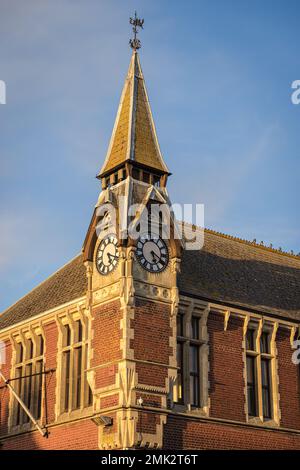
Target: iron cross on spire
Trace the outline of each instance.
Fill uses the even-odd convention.
[[[142,28],[143,30],[144,19],[141,19],[137,18],[137,14],[135,11],[135,15],[134,18],[130,18],[129,23],[134,27],[132,27],[134,35],[134,39],[130,39],[129,43],[131,48],[136,51],[137,50],[141,47],[141,43],[139,39],[137,37],[138,31],[139,33],[138,28]]]

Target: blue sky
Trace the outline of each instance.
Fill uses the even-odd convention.
[[[300,77],[299,31],[300,1],[198,0],[181,1],[171,0],[132,1],[120,0],[0,0],[0,77],[7,85],[7,105],[0,105],[0,154],[1,158],[0,187],[0,310],[5,308],[77,254],[80,250],[100,188],[95,176],[104,159],[130,57],[128,17],[137,9],[139,15],[145,18],[145,30],[140,34],[143,45],[140,55],[163,155],[173,174],[169,181],[169,192],[174,203],[205,203],[205,226],[248,239],[254,239],[288,250],[300,251],[299,189],[300,183],[299,137],[300,107],[291,103],[291,83]]]

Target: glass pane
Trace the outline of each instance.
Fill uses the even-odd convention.
[[[270,399],[269,390],[268,389],[264,389],[262,390],[263,406],[263,414],[264,418],[269,419],[271,419],[271,412]]]
[[[25,372],[24,385],[24,402],[28,409],[30,410],[31,409],[32,389],[31,391],[32,383],[32,364],[28,364],[25,368]],[[23,423],[28,423],[29,419],[28,415],[24,412],[23,417]]]
[[[246,349],[252,351],[253,351],[256,349],[255,346],[255,330],[251,329],[249,329],[247,330],[246,341]]]
[[[181,402],[183,401],[183,344],[179,342],[177,344],[177,367],[179,367],[179,369],[177,372],[177,385],[178,401]]]
[[[37,348],[36,355],[37,357],[43,355],[44,351],[44,340],[42,336],[43,335],[39,335],[36,340],[37,344]]]
[[[19,425],[20,424],[21,408],[20,404],[15,399],[15,418],[14,423],[15,425]],[[16,392],[20,397],[21,395],[21,383],[22,383],[21,379],[15,381],[15,388]],[[15,378],[18,378],[22,376],[23,375],[22,371],[22,367],[19,367],[16,369]]]
[[[75,322],[74,327],[74,342],[77,343],[82,341],[82,324],[80,320],[79,320]]]
[[[93,398],[92,391],[89,384],[87,380],[87,373],[86,371],[88,367],[88,349],[86,346],[85,351],[85,355],[84,368],[85,370],[84,375],[85,387],[84,385],[85,395],[85,406],[91,406],[93,402]]]
[[[265,418],[271,418],[271,414],[270,385],[270,365],[269,360],[264,359],[263,358],[261,362],[262,384],[262,388],[263,410],[263,414]]]
[[[260,340],[261,353],[269,353],[269,334],[266,332],[262,332],[262,334]]]
[[[197,317],[192,317],[191,322],[191,338],[194,339],[199,339],[199,318]]]
[[[74,367],[75,365],[74,374],[75,398],[75,402],[74,405],[75,409],[80,408],[81,404],[81,391],[82,369],[82,349],[81,347],[74,349]]]
[[[247,357],[247,382],[251,384],[255,383],[254,382],[254,370],[253,363],[255,359],[254,357],[248,356]]]
[[[255,416],[257,415],[256,406],[256,402],[255,391],[253,387],[254,386],[247,386],[248,402],[248,414],[251,416]]]
[[[269,361],[264,359],[263,358],[261,362],[262,380],[262,386],[264,387],[268,387],[269,385]]]
[[[182,402],[183,398],[183,393],[182,380],[182,376],[180,372],[178,370],[177,377],[177,396],[179,402]]]
[[[196,345],[190,345],[190,373],[194,373],[198,374],[199,372],[199,347]]]
[[[63,366],[62,364],[63,370],[63,374],[64,392],[63,409],[64,411],[68,411],[69,407],[69,401],[70,381],[70,351],[67,351],[63,353]]]
[[[180,336],[184,336],[184,321],[183,323],[184,318],[182,314],[178,314],[177,317],[177,335]]]
[[[71,343],[71,333],[70,326],[67,324],[63,326],[63,347],[69,346]]]
[[[197,376],[191,375],[190,378],[190,395],[191,405],[195,407],[199,407],[200,406],[199,393],[199,377]]]
[[[23,345],[22,343],[17,343],[16,350],[16,362],[17,364],[22,362],[23,360],[23,352],[24,354]]]
[[[26,348],[26,359],[28,360],[33,358],[33,343],[32,339],[28,339],[27,341]]]
[[[39,375],[36,376],[35,385],[35,389],[34,393],[35,401],[34,406],[35,418],[38,419],[41,417],[42,405],[42,391],[43,377],[42,373],[43,369],[43,361],[41,360],[36,362],[36,371]]]
[[[256,361],[255,357],[249,356],[247,356],[247,362],[246,360],[247,368],[247,386],[248,408],[248,414],[251,416],[257,416],[257,401],[256,378]]]
[[[181,370],[182,368],[182,350],[183,348],[182,343],[178,342],[177,345],[177,368],[178,366]]]

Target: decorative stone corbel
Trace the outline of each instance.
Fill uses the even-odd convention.
[[[210,310],[210,306],[208,303],[208,305],[203,311],[201,315],[199,324],[200,328],[200,336],[204,341],[208,341],[208,334],[207,323],[208,317]]]
[[[250,319],[250,315],[246,315],[244,320],[243,331],[243,336],[245,337],[247,333],[248,326]]]
[[[274,321],[273,327],[271,340],[274,344],[276,340],[276,338],[277,332],[279,327],[279,323],[276,321],[275,323]]]
[[[230,316],[230,310],[226,310],[224,313],[224,331],[227,331],[228,324]]]
[[[13,353],[15,353],[17,345],[17,342],[15,336],[14,337],[11,333],[9,336],[9,339],[13,347]]]
[[[88,315],[85,309],[84,311],[83,305],[81,303],[77,303],[76,308],[77,306],[77,311],[79,315],[81,321],[83,325],[87,326],[87,320],[89,317],[89,313]]]
[[[87,292],[86,297],[86,309],[89,313],[91,316],[92,297],[92,285],[93,267],[93,263],[90,261],[86,261],[84,264],[86,268],[86,273],[88,284]]]
[[[257,334],[256,341],[259,342],[260,340],[263,328],[264,321],[264,317],[260,318],[260,319],[258,323]]]
[[[295,339],[296,329],[297,329],[295,325],[294,324],[291,328],[290,337],[290,341],[291,347],[293,347],[294,339]]]
[[[21,339],[21,343],[22,342],[24,347],[26,347],[26,339],[24,330],[23,329],[19,331],[19,335]]]
[[[43,324],[41,320],[40,319],[38,326],[38,327],[40,330],[43,337],[44,339],[45,337],[45,333]]]
[[[192,315],[194,308],[194,301],[195,300],[191,299],[188,306],[186,310],[186,324],[189,324],[191,320]]]
[[[171,290],[171,294],[172,306],[170,312],[171,317],[175,316],[178,314],[179,302],[179,294],[178,289],[177,287],[173,287]]]
[[[35,330],[31,324],[29,326],[30,339],[32,340],[35,350],[36,350],[37,345],[37,341],[36,334]]]
[[[172,258],[171,263],[171,272],[174,274],[180,273],[181,269],[181,262],[180,258]]]
[[[73,316],[70,311],[70,309],[67,309],[66,314],[66,316],[68,320],[72,330],[74,330],[74,326],[75,320],[74,322]]]

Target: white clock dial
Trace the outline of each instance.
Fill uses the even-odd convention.
[[[118,263],[119,259],[119,253],[117,245],[117,239],[115,235],[107,235],[101,242],[98,248],[96,256],[96,264],[99,274],[106,275],[112,272],[116,267]]]
[[[167,246],[164,240],[163,240],[158,236],[153,235],[152,237],[148,234],[143,234],[139,239],[137,243],[136,256],[137,259],[143,268],[150,272],[158,273],[164,270],[168,264],[169,260],[169,254]]]

